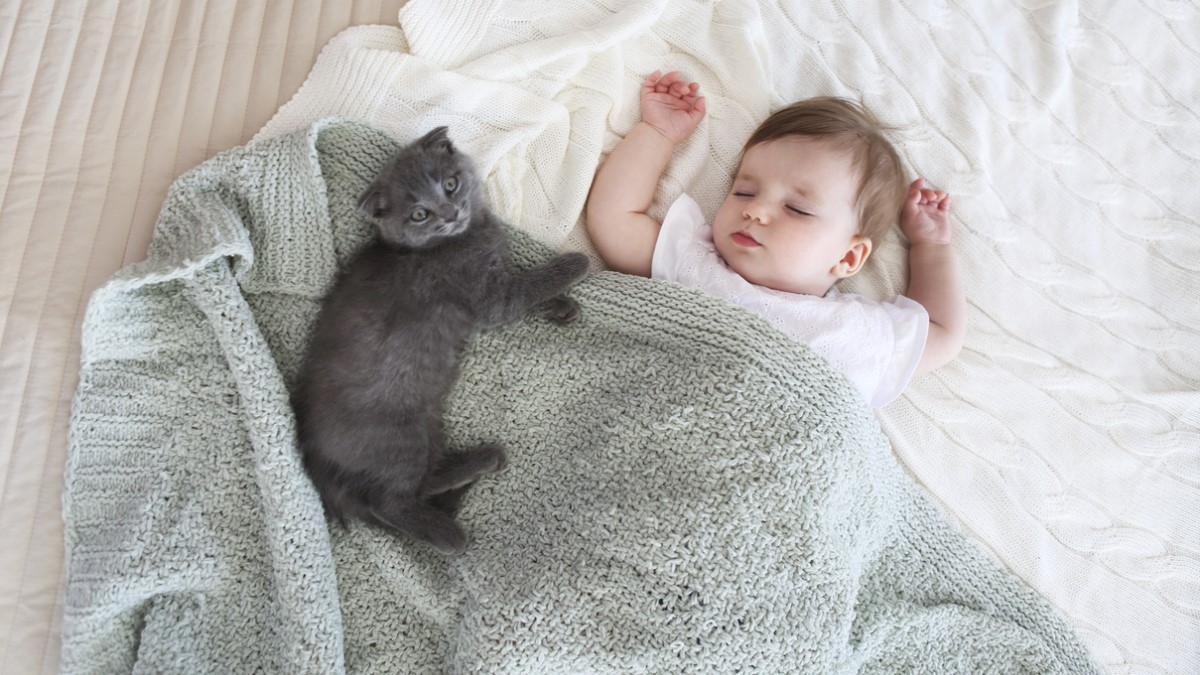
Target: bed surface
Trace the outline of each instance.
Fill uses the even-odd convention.
[[[56,672],[58,663],[63,563],[61,501],[68,418],[78,375],[79,327],[89,294],[118,268],[143,258],[165,190],[178,175],[222,150],[336,114],[362,118],[404,138],[417,130],[411,112],[435,100],[451,125],[474,122],[497,138],[523,141],[476,148],[493,169],[529,165],[550,154],[577,182],[551,185],[540,170],[492,180],[492,193],[531,212],[530,232],[559,247],[584,247],[576,219],[559,214],[581,206],[595,158],[634,122],[628,102],[646,69],[678,67],[704,76],[711,109],[729,130],[752,125],[768,107],[805,94],[862,92],[866,104],[901,129],[896,142],[910,168],[953,193],[970,308],[967,347],[956,363],[920,380],[879,415],[898,458],[959,526],[1062,611],[1108,673],[1200,672],[1200,190],[1200,79],[1200,8],[1188,3],[1000,2],[964,8],[920,1],[901,5],[847,2],[818,7],[799,3],[718,2],[713,17],[758,16],[757,29],[777,38],[761,50],[729,50],[705,63],[713,44],[643,17],[597,25],[587,39],[624,59],[623,79],[588,81],[587,54],[538,64],[519,45],[552,38],[574,25],[567,20],[523,21],[532,3],[462,3],[391,0],[297,3],[6,0],[0,6],[0,308],[0,625],[0,672]],[[582,117],[552,117],[552,123],[521,127],[502,93],[574,111],[563,92],[586,88],[612,96],[604,136],[571,137]],[[711,208],[724,188],[708,166],[708,145],[685,148],[665,192],[689,190]],[[901,242],[894,235],[852,290],[874,295],[894,292],[902,277]],[[489,104],[455,98],[450,82],[476,83]],[[759,59],[763,80],[738,76],[736,58]],[[445,41],[444,21],[450,16],[469,47]],[[427,74],[420,92],[406,90],[402,73]],[[648,30],[654,41],[625,40],[619,31]],[[342,34],[316,62],[323,47],[346,27],[382,23]],[[334,77],[345,72],[380,74],[376,80]],[[752,43],[737,28],[721,38]],[[556,11],[591,5],[566,1]]]
[[[5,0],[0,3],[0,255],[0,531],[6,544],[0,548],[0,673],[58,672],[62,552],[61,500],[68,420],[78,372],[79,326],[89,293],[120,267],[144,258],[157,213],[170,184],[178,175],[220,151],[246,142],[301,85],[324,43],[348,25],[394,23],[403,0],[361,0],[330,2],[274,2],[111,0]]]

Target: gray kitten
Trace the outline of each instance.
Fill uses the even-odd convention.
[[[463,551],[466,535],[450,515],[463,491],[480,476],[504,469],[507,455],[499,445],[483,445],[460,453],[443,454],[442,406],[457,376],[460,352],[467,339],[480,329],[513,321],[534,309],[562,324],[577,317],[578,305],[561,294],[586,274],[587,258],[580,253],[561,254],[539,267],[522,273],[509,265],[504,227],[483,202],[481,181],[470,158],[455,149],[442,126],[398,151],[360,198],[359,209],[378,224],[378,238],[354,258],[324,301],[293,398],[303,462],[328,512],[341,519],[358,518],[425,541],[447,555]]]

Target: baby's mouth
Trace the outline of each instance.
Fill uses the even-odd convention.
[[[737,245],[748,248],[759,247],[762,245],[745,231],[739,231],[732,234],[731,237],[732,241]]]

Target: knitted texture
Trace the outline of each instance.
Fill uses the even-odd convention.
[[[594,274],[575,288],[583,317],[566,328],[532,317],[472,340],[447,412],[448,435],[455,447],[492,440],[508,447],[511,466],[469,491],[459,516],[472,540],[465,555],[448,559],[419,544],[361,524],[329,526],[298,458],[287,394],[319,303],[337,269],[371,234],[370,224],[354,212],[355,198],[397,145],[379,131],[351,122],[323,121],[309,129],[223,153],[178,179],[163,208],[148,261],[124,269],[94,294],[85,319],[81,381],[73,416],[65,505],[69,573],[64,623],[64,672],[508,672],[1032,672],[1092,672],[1088,656],[1062,620],[1040,599],[951,528],[899,468],[877,423],[850,385],[818,357],[742,311],[680,286],[607,272]],[[514,230],[513,257],[525,267],[549,256],[549,250]]]
[[[693,196],[710,219],[728,194],[742,143],[770,111],[809,95],[838,95],[861,101],[886,124],[909,172],[952,194],[953,243],[962,263],[968,306],[966,347],[952,363],[911,382],[901,398],[877,412],[897,457],[959,526],[1063,612],[1098,660],[1112,673],[1200,673],[1200,301],[1200,126],[1200,79],[1169,74],[1200,72],[1200,2],[1022,2],[726,0],[407,0],[395,26],[354,27],[329,42],[300,90],[255,138],[295,131],[331,115],[359,118],[406,139],[445,123],[479,161],[496,211],[553,247],[591,251],[581,216],[596,165],[639,120],[639,86],[648,72],[677,70],[700,83],[709,114],[673,155],[649,210],[658,219],[682,192]],[[897,227],[876,244],[865,270],[838,286],[878,300],[905,291],[907,254]]]

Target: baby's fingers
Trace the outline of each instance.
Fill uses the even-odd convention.
[[[658,93],[671,93],[672,88],[679,82],[681,76],[679,71],[671,71],[662,76],[656,83],[655,90]]]
[[[923,202],[923,179],[918,178],[910,184],[905,201],[906,208],[916,209]]]
[[[655,92],[657,84],[662,76],[660,70],[656,70],[647,76],[642,82],[641,89],[643,95]]]
[[[697,82],[688,83],[682,80],[680,80],[672,84],[671,89],[671,94],[681,98],[694,97],[699,87]]]
[[[914,206],[918,206],[930,204],[944,210],[949,207],[949,194],[943,191],[925,187],[925,183],[923,178],[918,177],[910,184],[906,201]]]
[[[923,190],[922,203],[930,205],[940,210],[946,210],[949,205],[949,196],[946,192],[939,190]]]

